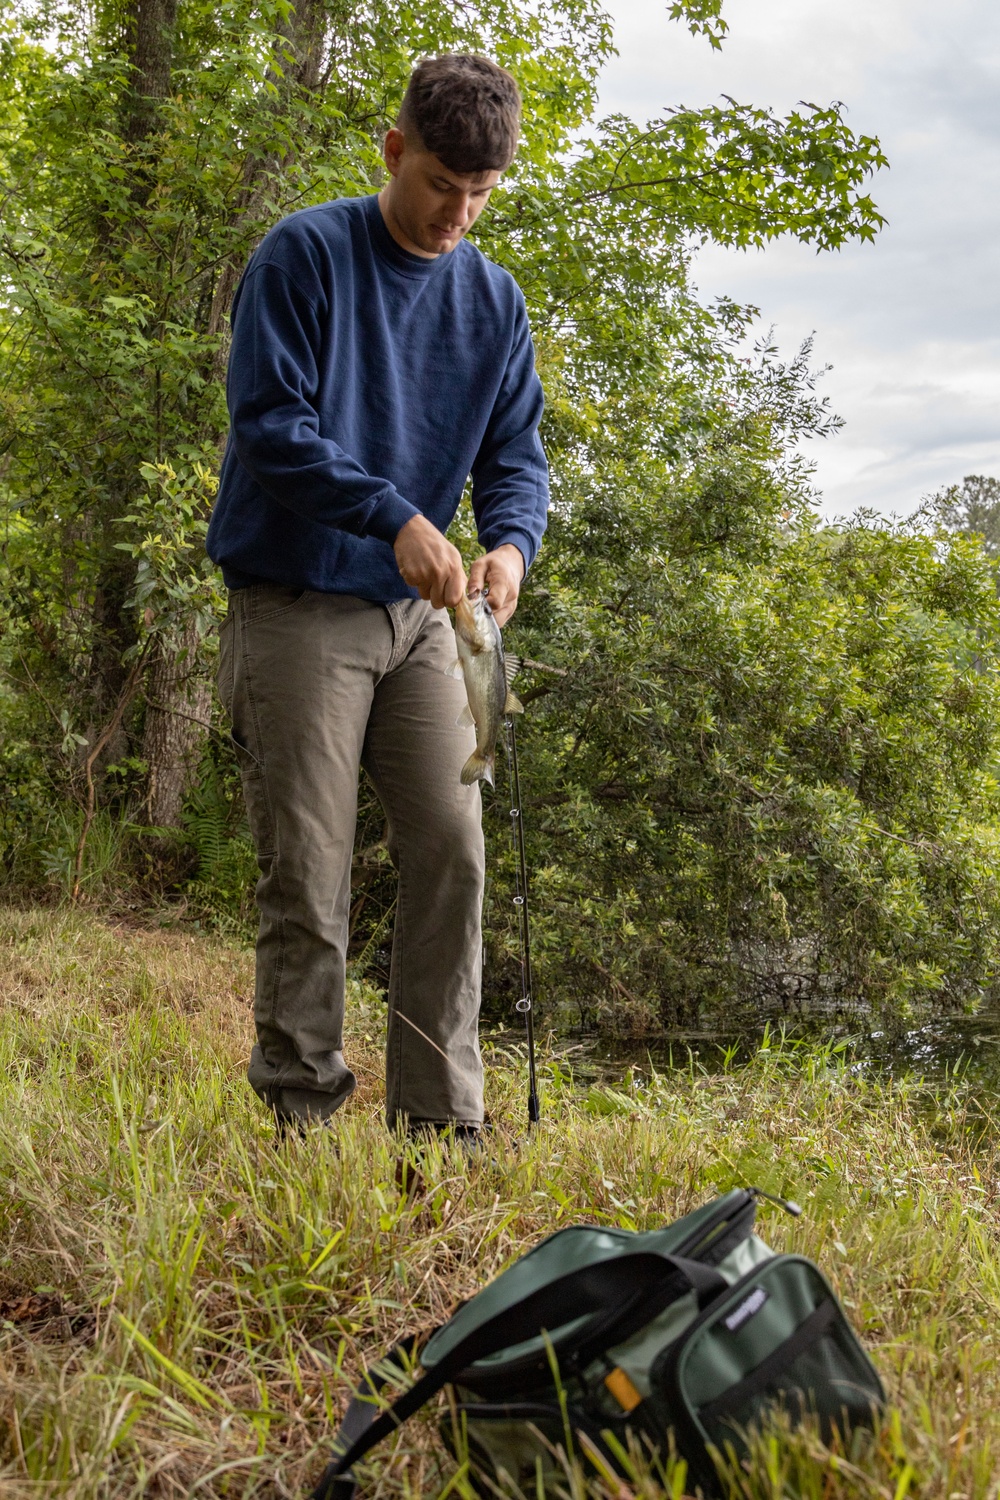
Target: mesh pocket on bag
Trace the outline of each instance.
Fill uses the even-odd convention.
[[[860,1357],[856,1343],[844,1325],[836,1302],[824,1300],[787,1341],[780,1345],[741,1381],[699,1410],[696,1414],[710,1441],[721,1447],[734,1433],[757,1422],[770,1409],[780,1408],[796,1421],[808,1413],[818,1418],[824,1435],[828,1437],[834,1427],[842,1431],[859,1423],[869,1423],[877,1399],[867,1360]]]
[[[665,1425],[674,1425],[686,1455],[696,1464],[704,1463],[706,1445],[746,1449],[741,1434],[781,1409],[794,1423],[806,1415],[817,1419],[824,1434],[872,1424],[873,1413],[885,1400],[879,1377],[847,1321],[837,1299],[819,1269],[802,1256],[777,1256],[736,1283],[726,1299],[708,1309],[655,1365],[652,1372],[653,1400]]]

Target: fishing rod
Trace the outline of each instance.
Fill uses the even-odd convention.
[[[513,903],[518,912],[521,974],[521,997],[514,1007],[525,1019],[529,1080],[528,1107],[529,1128],[540,1120],[535,1054],[527,867],[526,860],[514,716],[508,713],[504,718],[506,755],[511,801],[510,820],[515,853],[515,891]]]

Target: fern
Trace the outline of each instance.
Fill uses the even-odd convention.
[[[204,877],[226,862],[229,845],[233,836],[234,811],[232,801],[227,796],[218,770],[213,761],[207,758],[197,788],[190,794],[184,816],[185,831],[198,859],[198,876]]]
[[[208,920],[213,927],[229,936],[252,937],[255,927],[252,896],[257,874],[255,855],[240,797],[232,781],[228,782],[209,750],[199,769],[198,784],[189,796],[184,815],[185,836],[196,857],[196,869],[184,888],[193,910]]]
[[[364,976],[369,962],[381,942],[395,911],[396,905],[396,898],[391,903],[379,918],[360,953],[350,961],[349,972],[354,977],[360,978]]]

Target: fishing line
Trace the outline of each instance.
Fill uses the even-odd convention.
[[[521,995],[514,1008],[523,1015],[525,1023],[529,1080],[528,1103],[529,1128],[540,1121],[540,1111],[536,1067],[534,1035],[527,864],[526,860],[514,716],[508,713],[504,717],[506,757],[511,800],[510,818],[515,857],[515,891],[513,902],[518,915],[521,979]],[[484,597],[490,592],[487,584],[480,590]]]
[[[505,742],[511,801],[510,819],[515,852],[515,894],[512,900],[519,916],[519,927],[522,994],[515,1007],[525,1018],[529,1079],[528,1108],[529,1127],[540,1120],[535,1057],[527,867],[526,862],[514,716],[508,713],[505,717]]]

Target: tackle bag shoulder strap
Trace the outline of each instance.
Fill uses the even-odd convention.
[[[581,1267],[543,1286],[472,1330],[390,1406],[377,1416],[373,1400],[390,1376],[367,1372],[347,1412],[335,1443],[340,1451],[326,1468],[309,1500],[352,1500],[357,1485],[350,1472],[355,1464],[447,1384],[458,1379],[470,1366],[500,1351],[587,1316],[595,1315],[573,1340],[574,1347],[594,1346],[606,1330],[615,1329],[615,1338],[625,1338],[689,1290],[696,1290],[701,1308],[728,1288],[728,1282],[715,1270],[685,1258],[637,1252]],[[414,1340],[405,1340],[394,1349],[386,1362],[396,1364],[396,1356],[414,1348]]]

